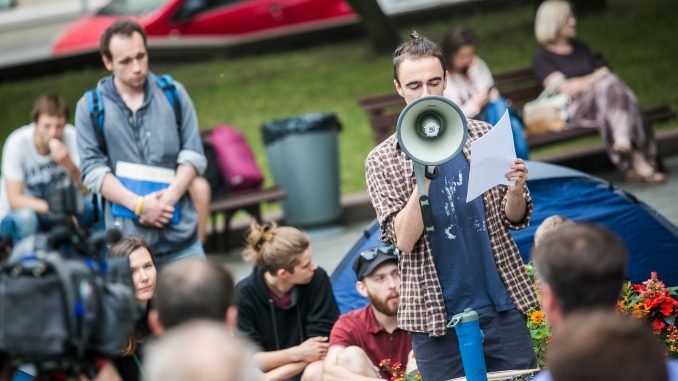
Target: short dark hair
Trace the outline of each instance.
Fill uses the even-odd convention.
[[[630,381],[645,380],[660,381],[668,379],[664,350],[650,329],[641,322],[608,309],[574,314],[568,317],[555,333],[547,352],[547,364],[554,380],[561,381],[588,381],[601,380]]]
[[[31,113],[31,119],[33,122],[37,122],[40,116],[44,114],[52,116],[62,117],[68,120],[70,117],[70,110],[66,101],[60,96],[53,94],[39,96],[35,101]]]
[[[442,52],[447,68],[451,70],[452,66],[451,57],[462,47],[468,45],[477,46],[477,37],[471,29],[462,26],[460,27],[456,27],[448,30],[443,39],[442,46]]]
[[[410,35],[410,40],[397,47],[393,54],[393,64],[394,78],[399,84],[398,70],[401,63],[407,58],[413,58],[434,57],[439,60],[443,71],[445,71],[445,62],[441,51],[438,45],[434,42],[425,37],[421,36],[414,30]]]
[[[541,280],[549,285],[560,304],[563,314],[580,309],[594,307],[614,307],[619,296],[624,281],[627,261],[627,251],[618,237],[608,229],[598,225],[588,223],[566,226],[546,236],[543,241],[531,254],[537,273]]]
[[[203,319],[224,322],[228,308],[234,305],[234,281],[230,272],[221,264],[198,258],[190,258],[170,263],[164,267],[159,274],[155,302],[153,306],[158,312],[159,319],[165,330],[185,322],[196,319]]]
[[[101,55],[105,56],[109,59],[112,59],[112,55],[110,51],[110,41],[114,35],[123,35],[128,37],[132,36],[135,32],[140,34],[143,40],[145,48],[147,45],[147,36],[140,24],[131,19],[124,19],[126,20],[121,20],[114,23],[107,28],[101,36],[100,41],[100,46],[99,46]]]

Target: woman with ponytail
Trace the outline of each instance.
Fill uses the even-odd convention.
[[[327,354],[329,333],[339,314],[328,274],[314,262],[309,241],[305,233],[293,227],[279,227],[275,223],[259,225],[255,223],[251,226],[243,256],[248,261],[254,264],[253,272],[236,286],[239,330],[263,349],[254,357],[267,379],[285,379],[322,380],[322,362]]]

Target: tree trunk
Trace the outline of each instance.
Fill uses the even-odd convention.
[[[385,15],[378,4],[377,0],[347,0],[354,12],[360,16],[363,25],[367,33],[373,49],[376,53],[392,53],[400,42],[398,31],[392,19]]]

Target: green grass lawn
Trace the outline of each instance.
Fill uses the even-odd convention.
[[[267,178],[268,184],[272,182],[267,164],[260,132],[261,125],[268,121],[308,112],[335,112],[344,126],[339,138],[342,193],[364,191],[364,159],[373,146],[373,138],[366,116],[357,104],[357,98],[393,92],[391,57],[371,54],[367,40],[361,39],[285,53],[235,59],[223,59],[200,63],[168,66],[150,61],[154,72],[171,74],[186,86],[194,101],[202,128],[209,128],[221,123],[232,125],[245,133]],[[608,11],[578,20],[578,35],[587,42],[593,50],[603,52],[613,68],[637,94],[643,106],[649,107],[667,103],[678,110],[678,78],[674,67],[678,59],[678,50],[674,40],[678,33],[675,17],[678,12],[678,3],[674,0],[610,0]],[[488,9],[458,17],[451,10],[449,20],[402,27],[403,39],[413,27],[437,42],[448,27],[463,24],[475,29],[481,41],[479,53],[495,73],[530,65],[532,51],[537,46],[533,36],[533,7],[529,5],[495,11]],[[26,123],[33,101],[38,95],[49,92],[61,94],[72,104],[106,72],[102,70],[85,70],[30,80],[0,84],[0,137],[3,141],[12,130]]]

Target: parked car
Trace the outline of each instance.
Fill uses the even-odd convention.
[[[145,29],[149,37],[149,43],[162,43],[167,41],[197,43],[202,40],[233,38],[243,40],[300,32],[315,29],[324,26],[355,21],[357,17],[343,0],[114,0],[92,15],[85,16],[70,25],[52,46],[52,53],[58,55],[98,49],[100,35],[110,25],[118,20],[131,17],[138,21]]]

